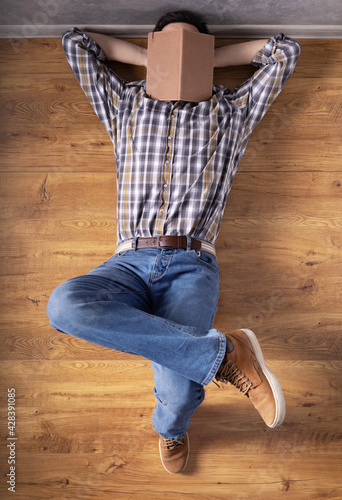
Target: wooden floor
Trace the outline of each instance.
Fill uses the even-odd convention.
[[[302,54],[294,74],[252,137],[232,187],[217,246],[222,277],[220,303],[214,326],[225,331],[240,327],[251,327],[258,335],[271,369],[279,376],[287,400],[287,418],[279,429],[267,429],[248,401],[232,388],[224,393],[213,385],[208,387],[204,404],[196,412],[190,429],[191,453],[186,473],[171,477],[161,466],[151,418],[154,404],[152,369],[144,359],[98,347],[54,331],[49,325],[45,310],[49,294],[61,281],[86,272],[108,258],[115,248],[115,168],[111,144],[76,81],[66,61],[59,40],[53,39],[1,40],[1,263],[2,285],[0,299],[1,315],[1,497],[27,500],[54,499],[123,499],[152,500],[243,499],[254,500],[295,499],[342,499],[342,374],[342,253],[342,40],[302,40]],[[16,388],[16,420],[15,439],[16,494],[7,491],[10,453],[7,424],[7,389]],[[251,74],[250,67],[216,71],[215,81],[233,88]],[[139,70],[118,65],[117,70],[130,79],[144,77]]]

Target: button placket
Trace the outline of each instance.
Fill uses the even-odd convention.
[[[157,226],[157,234],[163,234],[163,229],[169,204],[170,196],[170,187],[172,175],[172,158],[174,151],[173,142],[174,144],[174,136],[172,133],[175,129],[175,122],[177,118],[177,108],[173,107],[172,113],[170,113],[169,126],[167,134],[167,147],[165,155],[165,159],[163,173],[163,179],[162,184],[163,188],[161,205],[160,207]]]

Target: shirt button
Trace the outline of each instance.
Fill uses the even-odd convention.
[[[164,188],[167,188],[168,185],[166,184],[164,184]]]

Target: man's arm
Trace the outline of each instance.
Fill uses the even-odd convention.
[[[146,67],[147,63],[147,49],[144,48],[132,43],[109,36],[97,33],[85,32],[85,33],[98,43],[109,61],[114,61]]]
[[[280,92],[295,68],[300,52],[300,45],[298,41],[280,33],[275,36],[270,38],[258,52],[254,54],[252,64],[258,68],[254,74],[232,92],[227,88],[230,101],[244,115],[245,131],[239,146],[239,152],[235,159],[237,165],[243,154],[250,136],[254,129],[261,120],[274,100]],[[260,44],[264,44],[264,40],[259,40]],[[253,50],[258,47],[253,46]]]
[[[247,65],[251,64],[256,54],[264,47],[268,40],[269,39],[261,39],[230,45],[224,46],[216,49],[214,57],[214,67],[221,67],[232,66]]]
[[[105,63],[106,59],[105,53],[101,46],[90,36],[84,33],[75,27],[64,33],[62,39],[62,43],[67,59],[74,74],[97,115],[105,127],[112,141],[114,142],[113,122],[119,106],[121,95],[125,87],[125,82],[109,69]]]

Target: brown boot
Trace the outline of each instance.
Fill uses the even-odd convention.
[[[187,465],[189,455],[190,447],[189,438],[187,433],[184,437],[178,440],[173,440],[165,439],[161,437],[159,439],[159,448],[161,460],[165,470],[171,474],[175,474],[183,472]]]
[[[285,417],[285,402],[281,387],[277,378],[268,368],[263,357],[259,343],[255,335],[251,330],[244,329],[234,331],[226,336],[232,344],[234,348],[232,352],[227,352],[223,361],[215,377],[219,381],[227,384],[228,382],[236,387],[248,397],[260,414],[267,425],[272,428],[279,426],[283,421]]]

